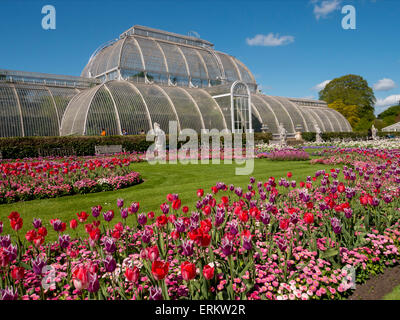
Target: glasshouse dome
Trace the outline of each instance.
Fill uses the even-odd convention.
[[[154,122],[158,122],[163,130],[168,130],[168,121],[176,121],[180,130],[190,128],[199,131],[203,129],[228,129],[234,131],[254,130],[276,133],[281,123],[289,133],[315,131],[317,126],[324,132],[345,132],[353,130],[347,120],[338,112],[330,108],[322,101],[271,96],[259,93],[254,76],[245,65],[233,56],[214,50],[212,43],[192,36],[185,36],[141,26],[134,26],[115,39],[97,49],[90,58],[80,77],[65,76],[7,70],[0,70],[0,137],[24,136],[99,135],[103,127],[110,134],[121,134],[124,129],[131,135],[153,128]]]

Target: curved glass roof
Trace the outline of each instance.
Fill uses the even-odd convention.
[[[108,135],[120,134],[124,128],[130,134],[134,134],[151,129],[154,122],[158,122],[164,131],[168,131],[169,120],[177,121],[179,130],[190,128],[200,132],[201,129],[230,129],[231,121],[231,102],[229,94],[230,86],[224,85],[203,89],[168,86],[112,80],[84,91],[75,96],[70,102],[63,117],[61,125],[61,135],[98,135],[102,128],[106,128]],[[338,131],[350,131],[351,129],[346,119],[339,113],[327,107],[323,102],[310,106],[298,105],[295,100],[252,93],[251,98],[253,116],[266,131],[276,133],[281,122],[290,134],[299,131],[306,132],[315,131],[315,123],[325,132]]]
[[[227,54],[214,50],[212,44],[204,40],[191,37],[182,36],[163,31],[145,27],[135,26],[121,35],[120,39],[116,40],[95,52],[91,59],[82,72],[82,77],[95,78],[103,78],[107,75],[107,79],[121,78],[127,80],[134,77],[144,77],[144,72],[151,76],[148,79],[167,84],[169,76],[173,82],[179,80],[173,78],[185,78],[187,83],[181,79],[180,82],[189,85],[190,80],[194,86],[205,87],[212,85],[217,85],[224,82],[233,82],[237,80],[243,81],[255,88],[256,82],[253,75],[245,65],[234,57]]]

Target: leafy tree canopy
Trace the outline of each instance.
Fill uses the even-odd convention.
[[[328,104],[328,108],[329,107],[341,113],[349,122],[353,129],[356,125],[360,120],[360,118],[358,115],[358,106],[356,105],[347,105],[341,100],[337,100],[332,103]]]
[[[327,84],[324,89],[319,92],[320,99],[325,101],[329,104],[341,99],[345,105],[354,105],[358,106],[358,115],[360,118],[367,117],[368,122],[374,119],[373,111],[374,113],[374,105],[376,101],[373,90],[369,86],[367,81],[360,76],[350,74],[334,79]]]

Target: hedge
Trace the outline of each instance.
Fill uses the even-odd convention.
[[[55,137],[26,137],[0,138],[0,150],[4,159],[30,158],[42,156],[68,156],[72,155],[81,156],[90,156],[95,154],[95,145],[121,145],[126,152],[145,152],[153,142],[146,141],[146,135],[130,135],[128,136],[77,136]],[[261,141],[268,143],[272,138],[271,133],[255,133],[255,141]],[[182,145],[185,142],[179,142],[178,146]],[[245,135],[243,135],[243,143],[245,143]],[[168,135],[167,137],[167,145],[168,143]]]
[[[326,141],[331,141],[337,139],[347,139],[349,138],[353,140],[362,139],[367,139],[368,135],[368,131],[362,131],[358,132],[326,132],[321,135],[323,140]],[[302,135],[303,140],[309,142],[314,142],[316,139],[316,133],[314,132],[303,132]],[[386,137],[388,134],[396,136],[400,136],[400,132],[379,132],[377,133],[378,137]]]

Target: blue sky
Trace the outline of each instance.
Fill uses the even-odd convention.
[[[2,43],[0,54],[0,68],[70,75],[80,75],[91,54],[98,46],[114,38],[133,25],[138,24],[184,34],[192,30],[198,32],[202,38],[214,43],[216,49],[231,54],[246,64],[254,74],[264,93],[281,96],[317,98],[321,84],[336,77],[351,73],[363,76],[374,89],[377,99],[376,114],[400,100],[400,43],[398,33],[400,29],[400,1],[391,0],[249,0],[245,1],[233,0],[196,1],[188,0],[161,1],[143,0],[96,1],[24,0],[0,0],[0,32]],[[56,8],[56,30],[45,30],[41,28],[42,7],[49,4]],[[342,8],[346,5],[353,5],[356,10],[356,30],[346,30],[342,29]]]

